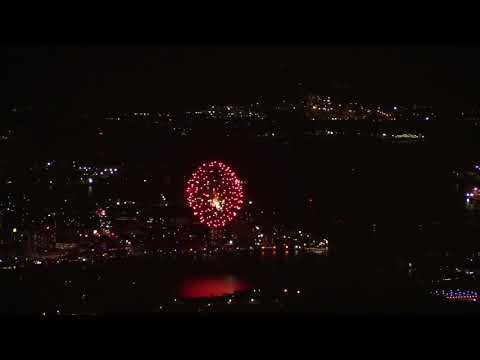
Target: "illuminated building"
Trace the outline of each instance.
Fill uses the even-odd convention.
[[[441,297],[447,300],[453,301],[468,302],[478,302],[480,297],[480,292],[472,290],[450,289],[436,289],[429,292],[434,296]]]

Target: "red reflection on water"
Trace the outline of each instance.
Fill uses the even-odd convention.
[[[237,278],[233,276],[224,276],[222,277],[213,277],[191,278],[185,280],[180,284],[179,291],[181,297],[188,298],[218,296],[234,293],[234,292],[247,290],[253,287],[251,284],[246,281]]]

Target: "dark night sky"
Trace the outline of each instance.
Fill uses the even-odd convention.
[[[460,46],[305,46],[282,47],[278,46],[238,46],[224,47],[202,46],[82,46],[4,46],[2,60],[5,73],[1,82],[2,106],[21,105],[47,106],[76,111],[107,110],[151,110],[216,101],[238,101],[297,93],[297,82],[303,83],[306,90],[337,95],[344,95],[361,100],[388,104],[407,103],[433,104],[444,110],[455,110],[466,105],[479,103],[477,88],[480,80],[480,48]]]

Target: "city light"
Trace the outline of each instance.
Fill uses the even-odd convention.
[[[480,293],[476,291],[472,290],[465,290],[455,289],[445,290],[438,289],[430,291],[433,296],[443,297],[448,300],[455,301],[477,302],[479,299]]]

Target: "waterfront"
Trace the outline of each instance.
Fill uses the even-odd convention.
[[[33,269],[1,272],[2,288],[1,308],[3,314],[59,315],[64,314],[89,314],[108,315],[156,313],[160,305],[182,300],[188,301],[195,298],[211,298],[213,302],[215,297],[260,288],[265,294],[288,290],[304,303],[302,307],[292,305],[286,310],[319,313],[327,311],[362,312],[375,311],[376,304],[382,303],[393,313],[408,311],[409,304],[414,301],[418,305],[427,301],[424,291],[427,286],[414,280],[408,270],[392,267],[380,262],[367,264],[339,258],[309,254],[288,255],[267,253],[269,254],[234,254],[217,256],[144,257],[119,260],[106,264],[68,264]]]
[[[154,155],[141,154],[142,163],[125,161],[118,173],[132,175],[128,182],[83,184],[62,184],[60,176],[53,186],[39,184],[28,188],[31,204],[44,210],[45,217],[67,199],[71,209],[93,217],[102,205],[136,201],[132,217],[139,215],[139,229],[148,229],[150,217],[174,225],[175,233],[158,226],[152,229],[153,249],[167,247],[169,251],[143,256],[145,245],[140,241],[147,238],[134,228],[127,231],[122,238],[134,242],[135,255],[102,260],[103,253],[114,254],[102,247],[73,256],[63,263],[32,265],[14,269],[9,264],[0,273],[2,281],[1,312],[5,314],[144,314],[156,313],[160,305],[180,298],[259,288],[265,291],[300,290],[305,305],[300,309],[292,305],[287,309],[315,313],[359,313],[380,310],[383,303],[394,314],[413,309],[429,301],[426,295],[442,264],[476,249],[478,228],[472,227],[478,214],[465,211],[465,200],[461,181],[452,175],[454,161],[443,161],[438,154],[442,147],[430,144],[393,146],[369,141],[362,142],[361,150],[351,154],[343,141],[319,141],[315,143],[255,145],[249,148],[238,143],[217,143],[194,153],[195,146],[174,145],[175,152],[185,154],[182,165],[166,164],[169,154],[167,144],[159,145]],[[275,254],[267,251],[262,255],[259,245],[253,252],[237,251],[221,255],[189,253],[191,228],[171,221],[184,218],[183,186],[187,170],[196,160],[220,153],[239,167],[239,173],[247,179],[247,199],[254,204],[247,208],[254,216],[249,226],[264,230],[277,228],[278,234],[305,233],[310,230],[316,239],[328,238],[329,255],[308,254],[281,246],[283,237],[277,235],[279,248]],[[164,193],[166,198],[165,214],[151,215],[147,209],[153,201],[162,202]],[[23,184],[16,182],[7,186],[10,193],[21,192]],[[99,225],[88,219],[83,226],[91,234]],[[165,240],[165,234],[175,241],[172,248]],[[308,153],[320,154],[313,163]],[[335,158],[320,155],[335,153]]]

